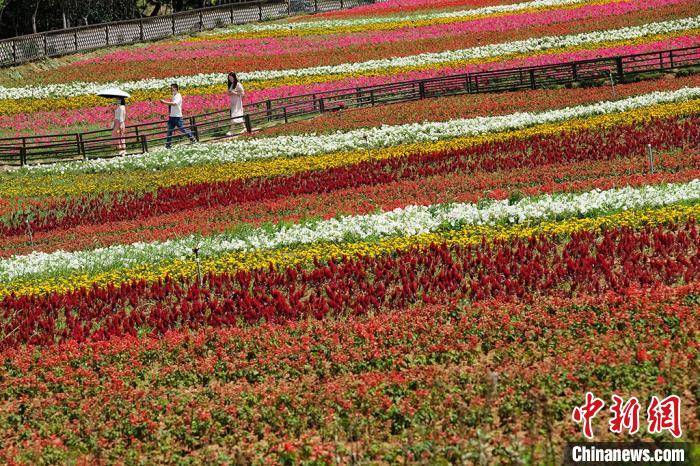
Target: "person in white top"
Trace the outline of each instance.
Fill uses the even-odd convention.
[[[246,131],[245,125],[243,103],[243,98],[245,94],[244,90],[235,73],[232,72],[228,74],[227,81],[227,93],[230,99],[231,125],[231,131],[227,132],[227,136],[231,136],[235,133],[234,129],[236,125],[243,124],[244,126],[242,130],[237,134],[240,134]]]
[[[179,86],[175,83],[171,84],[172,100],[161,99],[160,102],[169,106],[169,114],[167,130],[166,148],[170,148],[172,141],[172,135],[176,127],[189,138],[192,143],[196,142],[195,138],[190,130],[184,127],[182,108],[182,97],[179,91]]]
[[[119,152],[119,155],[126,155],[125,127],[126,109],[125,104],[126,106],[125,98],[118,98],[116,101],[116,107],[114,113],[114,117],[112,129],[112,136],[117,140],[117,148]]]

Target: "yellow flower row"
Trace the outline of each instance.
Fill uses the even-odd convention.
[[[583,6],[622,3],[628,0],[580,0],[579,2],[567,5],[551,5],[539,7],[533,7],[515,11],[486,14],[472,14],[466,13],[460,16],[428,19],[402,19],[402,16],[397,16],[395,21],[378,23],[349,25],[332,27],[325,26],[297,28],[292,24],[289,28],[270,30],[236,31],[211,34],[203,34],[186,40],[188,42],[208,40],[245,39],[276,37],[361,33],[369,31],[392,30],[450,24],[486,18],[493,18],[512,15],[523,15],[538,12],[557,10],[565,11],[577,9]],[[171,43],[180,43],[180,41],[171,41]]]
[[[443,243],[464,245],[480,243],[484,237],[488,241],[507,240],[537,236],[564,236],[583,231],[598,231],[602,229],[621,226],[636,228],[645,225],[654,225],[685,221],[700,216],[700,205],[678,205],[655,209],[627,211],[598,217],[545,222],[534,226],[526,225],[487,227],[472,226],[457,230],[411,236],[386,238],[374,242],[338,243],[322,243],[299,247],[228,253],[215,258],[203,260],[200,265],[202,273],[229,273],[238,270],[252,270],[270,266],[281,267],[312,263],[314,259],[322,260],[337,259],[342,257],[377,256],[397,251]],[[192,278],[198,274],[195,260],[178,260],[170,262],[143,265],[135,268],[120,269],[94,274],[79,274],[28,281],[20,281],[0,285],[0,297],[13,293],[17,295],[31,295],[52,292],[61,292],[110,284],[118,286],[122,283],[134,280],[156,281],[167,276]]]
[[[158,171],[121,171],[116,173],[27,175],[0,174],[0,198],[13,199],[19,198],[72,196],[105,192],[132,191],[144,191],[170,186],[287,175],[308,171],[321,170],[357,164],[366,161],[408,156],[412,154],[464,149],[483,143],[579,131],[594,128],[607,128],[619,125],[675,116],[683,116],[700,113],[700,99],[690,101],[652,106],[624,112],[531,127],[515,131],[500,132],[428,143],[422,142],[380,149],[333,153],[323,155],[273,159],[238,163],[200,165],[190,167],[166,169]]]
[[[417,71],[423,71],[448,67],[461,67],[481,63],[490,63],[550,55],[618,46],[638,45],[687,35],[700,34],[700,29],[644,37],[633,40],[609,41],[563,48],[551,49],[523,54],[513,54],[487,58],[453,61],[435,64],[384,68],[379,70],[361,71],[349,73],[323,74],[308,76],[278,78],[266,80],[248,81],[246,87],[248,91],[274,88],[284,86],[299,86],[325,82],[330,82],[359,77],[377,77]],[[71,110],[93,107],[104,105],[104,99],[90,94],[72,97],[60,97],[36,99],[30,98],[11,100],[0,100],[0,115],[10,115],[43,111],[52,111],[60,109]],[[136,90],[132,92],[130,102],[156,101],[169,96],[169,92],[166,88],[153,90]],[[182,93],[189,96],[224,94],[225,88],[222,84],[183,88]]]

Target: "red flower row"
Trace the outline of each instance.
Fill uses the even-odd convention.
[[[546,452],[541,428],[551,432],[549,449],[579,437],[569,413],[587,389],[606,397],[611,391],[643,397],[650,393],[689,393],[697,347],[694,335],[699,307],[694,302],[700,290],[696,282],[690,286],[648,290],[632,289],[624,293],[572,299],[545,299],[526,304],[489,300],[482,303],[414,306],[393,312],[337,319],[305,320],[282,325],[266,324],[237,328],[169,331],[163,338],[124,338],[78,345],[73,342],[46,348],[12,348],[0,354],[0,390],[5,412],[0,461],[10,463],[19,456],[34,464],[50,458],[78,459],[78,465],[117,461],[127,451],[144,463],[171,462],[215,438],[219,450],[199,449],[199,462],[220,463],[219,449],[235,452],[241,463],[295,461],[330,452],[344,464],[356,457],[379,461],[386,455],[405,449],[407,432],[416,444],[431,446],[416,453],[436,462],[444,453],[448,464],[478,446],[469,443],[478,429],[488,433],[479,444],[494,463],[507,462],[511,456],[498,456],[499,447],[507,446],[509,455],[532,443],[537,451]],[[682,411],[684,431],[697,432],[698,421],[691,407]],[[601,429],[595,432],[598,439],[617,440]]]
[[[657,152],[656,173],[648,174],[648,161],[645,155],[623,159],[596,161],[568,162],[493,172],[452,173],[424,178],[418,182],[408,179],[380,185],[347,188],[324,193],[312,193],[224,206],[196,208],[148,218],[102,223],[98,225],[82,225],[33,234],[31,243],[28,236],[0,237],[0,258],[16,254],[28,254],[34,251],[52,252],[60,249],[70,251],[143,241],[163,241],[191,234],[209,235],[219,233],[243,223],[253,227],[268,223],[285,222],[296,223],[306,218],[331,218],[339,214],[346,215],[368,214],[380,209],[386,211],[412,204],[427,205],[450,202],[462,202],[475,203],[486,196],[493,199],[508,199],[512,194],[530,196],[546,193],[586,191],[593,189],[607,190],[621,186],[638,186],[650,184],[687,182],[700,177],[700,151],[679,151],[675,152]]]
[[[167,278],[164,282],[150,283],[136,281],[122,285],[43,296],[6,297],[0,304],[0,335],[4,335],[0,347],[5,348],[21,344],[44,345],[67,340],[104,340],[127,334],[149,333],[162,334],[173,328],[234,325],[241,320],[279,322],[312,316],[321,318],[329,314],[360,314],[379,309],[401,309],[414,302],[436,302],[455,297],[478,301],[495,298],[527,300],[538,294],[563,295],[590,294],[636,286],[654,286],[694,281],[700,277],[700,234],[695,221],[680,225],[649,227],[636,231],[621,227],[603,232],[600,237],[592,232],[577,233],[569,239],[535,238],[465,247],[443,244],[377,257],[363,257],[324,264],[318,263],[308,271],[300,266],[283,270],[267,269],[206,276],[206,286],[201,288],[188,280]]]
[[[632,157],[644,154],[648,143],[658,150],[697,146],[700,141],[700,116],[683,119],[653,120],[642,126],[629,125],[602,130],[596,129],[550,136],[540,136],[526,140],[511,140],[487,143],[465,150],[418,154],[407,157],[364,162],[356,165],[319,171],[303,172],[288,176],[166,187],[151,193],[126,192],[119,196],[70,198],[54,201],[47,208],[35,207],[29,223],[33,233],[80,225],[146,218],[203,207],[219,207],[306,194],[314,194],[408,180],[420,180],[432,176],[458,172],[463,173],[488,172],[536,167],[554,163],[602,160]],[[0,236],[22,235],[26,233],[26,213],[13,213],[0,226]]]

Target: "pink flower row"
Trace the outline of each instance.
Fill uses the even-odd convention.
[[[340,89],[375,85],[405,80],[428,78],[438,76],[525,66],[534,66],[630,54],[651,52],[661,50],[694,46],[700,45],[700,35],[691,35],[638,45],[622,46],[565,53],[553,54],[457,67],[446,67],[432,70],[408,72],[383,76],[361,77],[353,77],[340,80],[306,85],[291,85],[259,90],[249,90],[245,101],[252,102],[314,92],[322,92]],[[113,108],[107,106],[91,108],[4,116],[0,116],[0,128],[13,131],[34,134],[49,127],[52,132],[61,127],[67,127],[79,124],[101,124],[108,125],[112,118]],[[195,95],[187,96],[184,88],[185,100],[184,111],[191,115],[224,108],[228,105],[228,97],[224,94]],[[129,123],[145,122],[164,118],[163,106],[157,102],[145,101],[131,104],[127,109]]]
[[[544,11],[484,18],[470,21],[386,31],[372,31],[335,36],[332,41],[321,40],[317,37],[298,37],[185,41],[176,43],[158,44],[136,50],[126,50],[118,51],[99,57],[76,62],[70,66],[94,63],[115,63],[151,61],[195,60],[208,57],[255,56],[261,57],[259,69],[275,69],[275,60],[264,60],[264,55],[286,55],[293,51],[297,53],[308,53],[332,47],[342,49],[354,46],[364,46],[374,44],[422,40],[448,36],[521,29],[531,27],[621,15],[640,10],[650,10],[667,6],[693,2],[696,0],[630,0],[623,2],[616,1],[608,4],[586,5],[572,9]]]
[[[368,15],[375,16],[397,13],[404,13],[412,11],[427,9],[443,9],[463,7],[464,8],[475,8],[494,5],[517,3],[517,0],[407,0],[388,0],[361,6],[346,10],[337,10],[315,15],[312,19],[317,19],[344,18]],[[291,21],[308,21],[309,17],[303,16]]]

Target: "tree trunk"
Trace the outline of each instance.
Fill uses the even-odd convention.
[[[153,2],[149,1],[148,3],[154,4],[154,8],[150,15],[152,17],[158,16],[160,12],[162,6],[161,1],[155,1]]]
[[[32,30],[35,35],[38,31],[37,30],[36,18],[38,10],[39,5],[39,1],[37,0],[31,19],[32,19]]]
[[[67,19],[67,15],[66,15],[65,11],[62,11],[62,15],[63,29],[67,29],[69,26]]]

